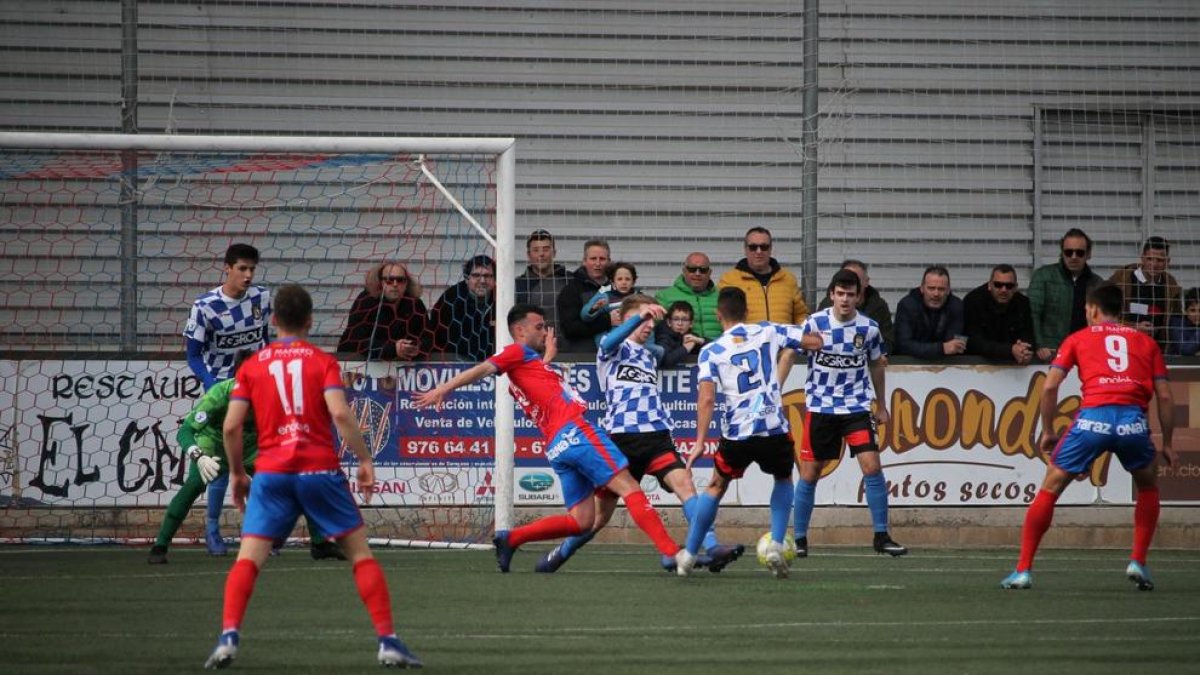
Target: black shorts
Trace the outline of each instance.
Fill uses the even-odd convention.
[[[647,474],[653,475],[665,491],[673,492],[664,480],[665,476],[673,470],[686,468],[668,431],[610,434],[612,440],[629,462],[629,471],[638,482]]]
[[[789,433],[767,436],[756,436],[743,440],[721,439],[714,462],[715,470],[726,479],[740,478],[751,464],[757,463],[761,470],[777,479],[791,478],[794,465],[793,441]]]
[[[878,451],[874,420],[869,412],[862,412],[846,414],[834,414],[810,412],[806,414],[801,452],[801,459],[805,461],[832,461],[840,458],[843,439],[849,448],[852,457],[864,451]]]

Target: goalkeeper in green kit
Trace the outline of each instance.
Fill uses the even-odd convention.
[[[222,428],[235,380],[231,378],[217,383],[208,390],[181,423],[176,439],[191,460],[186,480],[168,506],[155,542],[148,556],[148,564],[166,564],[169,544],[193,505],[204,492],[208,483],[229,472],[225,454]],[[313,559],[345,559],[336,542],[325,540],[309,521],[308,526],[312,541],[311,552]],[[243,426],[244,458],[243,463],[248,473],[254,474],[253,466],[257,448],[257,431],[253,422]],[[236,362],[233,371],[251,353],[246,352]]]

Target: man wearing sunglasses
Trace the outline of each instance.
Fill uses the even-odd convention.
[[[744,291],[747,302],[746,323],[757,323],[763,321],[801,325],[810,313],[794,275],[781,267],[779,263],[772,255],[773,241],[770,231],[762,227],[751,227],[744,236],[744,257],[730,270],[723,274],[717,284],[718,288],[735,287]]]
[[[1016,271],[1010,264],[999,264],[992,269],[989,281],[969,292],[964,299],[965,330],[968,337],[967,353],[1003,362],[1025,365],[1031,363],[1034,353],[1034,346],[1032,315],[1028,298],[1017,290],[1018,286]]]
[[[676,302],[683,301],[691,305],[693,312],[693,323],[689,332],[709,342],[719,336],[722,331],[716,315],[717,289],[711,278],[711,263],[709,257],[701,252],[693,252],[687,256],[683,265],[682,272],[671,286],[658,292],[655,297],[660,305],[668,308]]]
[[[1033,273],[1028,290],[1032,313],[1037,358],[1044,362],[1052,359],[1060,343],[1071,333],[1087,325],[1084,308],[1087,292],[1103,280],[1087,264],[1091,256],[1093,243],[1085,232],[1077,228],[1070,228],[1060,240],[1060,258],[1058,262],[1043,266]]]

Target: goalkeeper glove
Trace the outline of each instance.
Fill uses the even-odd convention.
[[[196,465],[203,482],[207,484],[220,475],[221,471],[221,462],[215,458],[206,455],[196,446],[192,446],[188,453]]]

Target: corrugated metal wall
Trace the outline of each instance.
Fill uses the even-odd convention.
[[[139,2],[139,125],[141,132],[203,133],[512,136],[518,137],[518,232],[544,227],[560,235],[559,260],[574,266],[584,239],[602,235],[613,242],[614,257],[638,263],[645,288],[669,284],[687,250],[707,250],[720,271],[741,257],[740,236],[752,224],[775,231],[780,261],[800,272],[801,1],[788,1],[439,3],[221,0],[217,2]],[[1200,108],[1200,2],[1123,0],[1076,1],[826,0],[821,3],[820,280],[845,256],[873,263],[872,277],[893,303],[932,261],[949,264],[959,294],[984,280],[993,263],[1013,262],[1025,280],[1036,253],[1047,262],[1064,228],[1079,224],[1099,239],[1095,264],[1102,273],[1134,259],[1145,228],[1176,240],[1175,267],[1184,284],[1200,284],[1200,144],[1194,112]],[[0,5],[0,126],[6,129],[118,131],[120,127],[120,2],[9,0]],[[1067,128],[1061,120],[1085,112],[1096,122]],[[3,256],[21,255],[19,247],[6,245]]]

